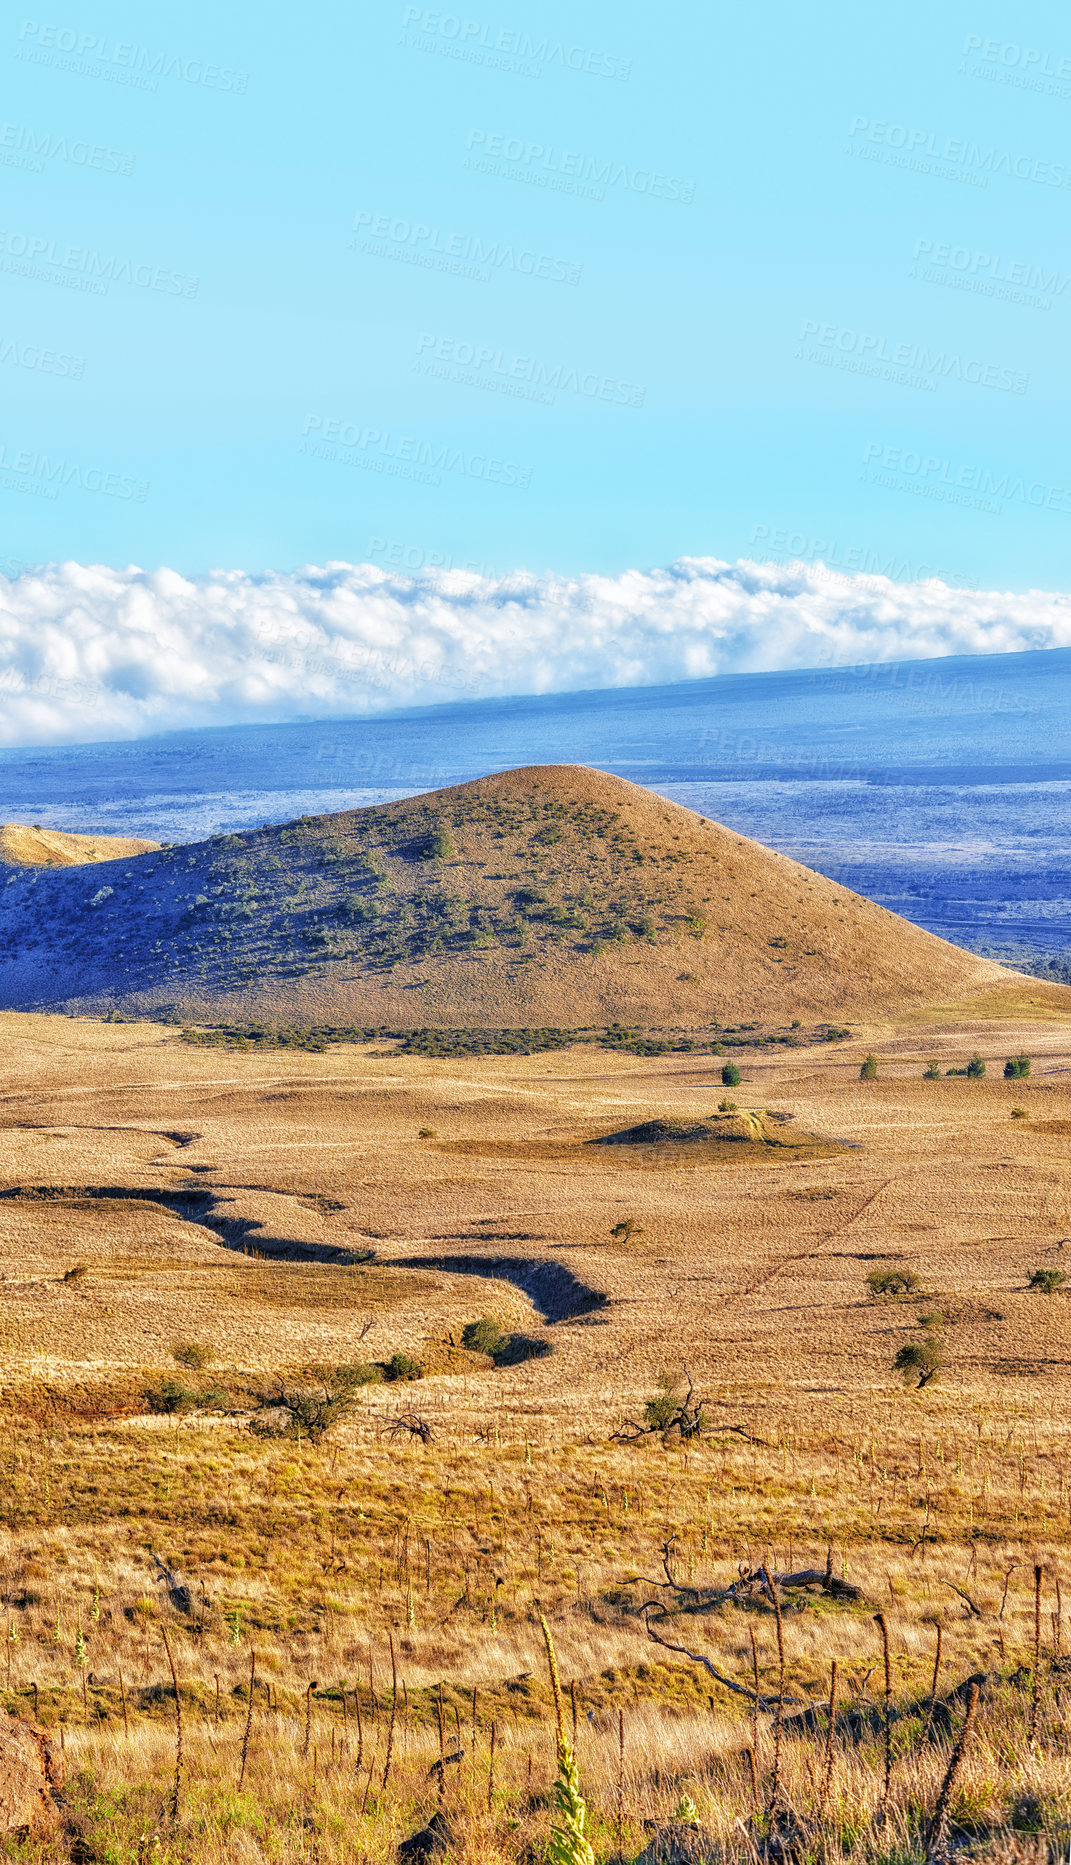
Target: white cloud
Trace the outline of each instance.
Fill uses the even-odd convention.
[[[335,717],[464,699],[679,681],[718,674],[1071,645],[1071,597],[1042,591],[1013,594],[956,589],[936,580],[905,584],[870,575],[847,576],[821,566],[683,559],[666,569],[607,576],[489,578],[463,571],[428,571],[409,578],[371,565],[330,564],[286,574],[221,571],[202,577],[65,563],[0,580],[0,744],[21,745],[124,738],[185,727]]]

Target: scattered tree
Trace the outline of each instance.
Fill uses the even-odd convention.
[[[921,1285],[921,1279],[915,1271],[905,1265],[898,1265],[873,1269],[867,1274],[866,1283],[872,1297],[893,1296],[909,1294],[919,1289]]]
[[[931,1059],[928,1063],[923,1073],[923,1078],[929,1080],[937,1080],[941,1079],[941,1070],[939,1064],[936,1059]]]
[[[721,1075],[722,1084],[727,1087],[735,1087],[739,1085],[742,1079],[740,1070],[735,1062],[729,1061],[722,1066]]]
[[[709,1422],[703,1400],[696,1397],[691,1377],[686,1366],[681,1377],[665,1371],[658,1376],[657,1390],[647,1401],[644,1408],[644,1422],[640,1424],[627,1419],[614,1437],[631,1441],[647,1435],[657,1434],[667,1437],[673,1432],[682,1439],[699,1438]]]
[[[914,1381],[919,1389],[936,1379],[947,1362],[947,1353],[944,1343],[937,1336],[931,1336],[922,1342],[910,1342],[901,1347],[895,1356],[894,1368],[903,1378],[905,1385],[909,1385]]]
[[[1031,1069],[1031,1059],[1021,1052],[1018,1056],[1007,1058],[1004,1068],[1004,1078],[1022,1080],[1030,1078]]]
[[[986,1072],[986,1065],[978,1052],[974,1052],[967,1065],[966,1072],[967,1076],[974,1079],[980,1079],[984,1077]]]
[[[1029,1289],[1052,1295],[1059,1290],[1067,1279],[1067,1272],[1054,1268],[1040,1268],[1033,1271],[1028,1285]]]
[[[181,1366],[197,1371],[207,1367],[215,1358],[214,1349],[207,1344],[195,1341],[188,1341],[175,1344],[172,1350],[174,1360]]]
[[[269,1417],[253,1421],[253,1428],[264,1434],[282,1433],[286,1435],[303,1436],[315,1442],[356,1407],[362,1387],[382,1380],[383,1375],[377,1367],[358,1362],[334,1367],[318,1366],[311,1369],[308,1383],[288,1385],[282,1380],[278,1380],[278,1390],[261,1394],[261,1408]],[[279,1414],[283,1415],[281,1424],[277,1422]]]
[[[878,1071],[878,1064],[876,1056],[872,1053],[868,1053],[860,1069],[860,1080],[869,1080],[877,1079]]]

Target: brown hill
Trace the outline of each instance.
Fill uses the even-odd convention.
[[[63,867],[109,861],[156,850],[161,844],[147,839],[78,834],[15,823],[0,824],[0,864],[39,867]]]
[[[413,1028],[653,1026],[833,1019],[961,1000],[1010,976],[775,852],[629,783],[584,767],[546,766],[509,772],[403,801],[114,860],[90,880],[74,871],[42,873],[0,892],[0,1006],[177,1015],[202,1020]]]

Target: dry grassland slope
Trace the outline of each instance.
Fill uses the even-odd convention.
[[[0,1007],[179,1014],[184,1017],[394,1027],[590,1027],[615,1022],[651,1026],[868,1014],[963,998],[1009,978],[998,966],[976,959],[783,856],[619,778],[579,766],[545,766],[512,771],[407,800],[119,859],[93,875],[44,872],[5,887],[0,904]]]
[[[0,824],[0,863],[15,866],[46,867],[63,867],[110,861],[153,851],[160,846],[157,842],[143,838],[84,835],[15,823]]]

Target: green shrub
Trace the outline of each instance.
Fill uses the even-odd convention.
[[[968,1077],[975,1079],[984,1078],[986,1071],[986,1064],[979,1054],[975,1051],[967,1065],[966,1073]]]
[[[175,1343],[171,1354],[179,1365],[197,1371],[206,1367],[215,1359],[215,1353],[212,1347],[204,1343],[193,1341]]]
[[[931,1059],[923,1073],[923,1078],[929,1080],[939,1080],[941,1077],[941,1071],[938,1063],[935,1059]]]
[[[1004,1078],[1021,1080],[1029,1078],[1031,1071],[1031,1061],[1029,1057],[1021,1053],[1017,1056],[1006,1059],[1004,1070]]]
[[[873,1080],[877,1078],[878,1072],[878,1064],[876,1056],[872,1053],[868,1053],[860,1069],[860,1080]]]
[[[1041,1268],[1033,1271],[1028,1285],[1030,1289],[1049,1294],[1055,1293],[1067,1280],[1066,1272],[1053,1268]]]
[[[198,1394],[182,1386],[178,1380],[170,1376],[164,1378],[158,1387],[148,1390],[145,1394],[145,1399],[149,1409],[154,1412],[168,1414],[182,1414],[192,1409],[200,1402]]]
[[[921,1279],[915,1271],[904,1265],[873,1269],[866,1278],[867,1287],[873,1297],[909,1294],[919,1289],[921,1285]]]
[[[427,834],[421,841],[416,851],[422,860],[449,860],[454,858],[456,850],[448,831],[444,827],[439,826]]]
[[[913,1380],[920,1389],[937,1377],[948,1361],[944,1343],[938,1337],[932,1337],[922,1342],[910,1342],[900,1348],[894,1359],[894,1368],[903,1378],[905,1385],[910,1385]]]
[[[721,1072],[722,1084],[727,1087],[735,1087],[739,1085],[742,1078],[740,1069],[735,1062],[730,1061],[723,1065]]]
[[[422,1379],[425,1375],[425,1369],[422,1364],[401,1352],[396,1352],[386,1366],[384,1376],[389,1382],[402,1381],[414,1381]]]
[[[477,1321],[466,1324],[462,1331],[462,1344],[469,1350],[481,1353],[494,1359],[508,1348],[510,1339],[497,1320],[490,1316],[486,1316]]]

